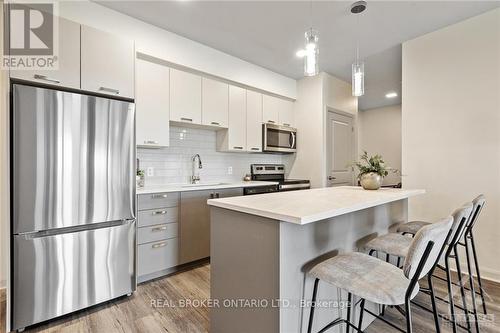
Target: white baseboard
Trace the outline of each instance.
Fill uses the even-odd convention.
[[[481,279],[483,280],[487,280],[492,281],[498,283],[500,283],[500,271],[498,270],[493,269],[485,267],[480,267]],[[466,262],[461,262],[462,271],[463,275],[468,273],[466,269],[467,265]],[[450,268],[452,271],[456,272],[456,268],[453,261],[453,263],[451,263]],[[475,271],[473,271],[473,276],[476,276]]]

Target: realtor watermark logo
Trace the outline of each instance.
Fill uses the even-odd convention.
[[[4,3],[4,12],[7,13],[6,18],[6,23],[4,31],[4,40],[2,65],[3,69],[24,70],[53,70],[58,69],[58,19],[56,15],[57,3],[53,2],[16,2]]]

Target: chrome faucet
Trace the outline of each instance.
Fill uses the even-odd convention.
[[[195,163],[197,158],[198,160],[197,169],[202,169],[202,163],[201,158],[199,154],[195,154],[192,158],[192,170],[191,183],[193,184],[197,184],[200,180],[199,171],[197,174],[196,169],[196,165]]]

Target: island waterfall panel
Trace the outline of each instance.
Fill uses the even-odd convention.
[[[229,332],[306,332],[314,279],[306,274],[316,263],[343,252],[354,251],[362,251],[365,243],[376,236],[387,233],[393,224],[407,221],[407,198],[398,200],[307,224],[298,224],[280,221],[213,206],[211,208],[211,297],[220,304],[210,309],[210,319],[211,331],[220,333]],[[334,301],[348,299],[346,294],[325,283],[319,283],[318,301],[329,301],[330,306],[318,307],[315,316],[313,331],[317,331],[338,315],[346,315],[346,309],[335,306]],[[364,321],[367,326],[371,319],[368,315]],[[360,312],[354,309],[352,319]],[[340,330],[344,326],[338,326],[331,331]]]

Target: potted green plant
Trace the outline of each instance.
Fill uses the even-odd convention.
[[[376,190],[380,188],[382,184],[383,178],[389,174],[389,172],[397,172],[398,170],[390,168],[389,166],[386,166],[384,161],[381,155],[377,154],[373,156],[369,156],[366,150],[360,157],[360,161],[354,162],[351,164],[356,167],[357,167],[359,171],[358,178],[362,187],[366,190]]]
[[[144,187],[145,181],[145,175],[144,170],[138,169],[137,170],[136,179],[137,187],[140,188]]]

